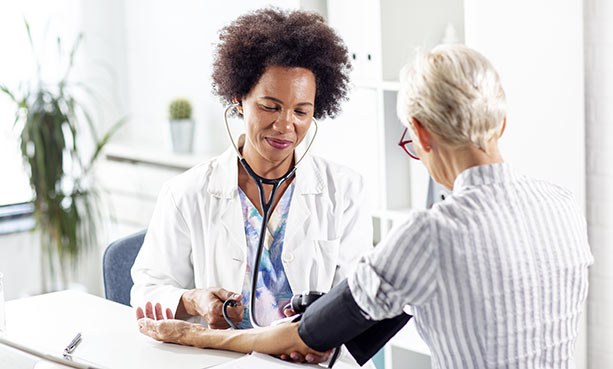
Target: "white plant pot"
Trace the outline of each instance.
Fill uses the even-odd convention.
[[[194,128],[195,126],[194,121],[190,119],[186,119],[184,120],[173,120],[169,121],[172,144],[173,151],[176,153],[180,153],[184,154],[188,153],[192,153],[193,147]]]

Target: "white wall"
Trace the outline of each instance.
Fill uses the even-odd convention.
[[[10,300],[31,295],[40,293],[41,283],[40,254],[39,240],[32,232],[23,232],[13,234],[0,236],[0,270],[4,275],[4,295],[6,300]]]
[[[590,273],[590,291],[588,307],[588,360],[589,368],[613,368],[613,287],[613,191],[613,107],[611,103],[613,96],[613,3],[609,0],[585,0],[585,54],[586,140],[585,144],[587,156],[587,212],[590,242],[595,260]]]
[[[129,98],[127,81],[126,40],[126,24],[123,0],[82,0],[77,3],[75,20],[76,24],[76,31],[83,33],[84,38],[80,48],[79,58],[75,72],[75,79],[84,82],[95,92],[95,97],[87,96],[88,99],[93,100],[88,106],[98,125],[99,134],[103,133],[118,121],[129,114]],[[117,136],[121,136],[122,130]]]
[[[5,299],[10,300],[39,294],[42,292],[41,271],[41,253],[40,240],[38,234],[34,232],[20,232],[0,236],[0,270],[4,275],[4,283]],[[76,271],[67,271],[69,282],[67,288],[81,290],[96,295],[103,296],[102,275],[101,264],[102,254],[99,249],[95,248],[86,252]],[[55,282],[59,284],[60,280],[58,275]],[[54,289],[61,289],[65,288],[59,285]],[[50,282],[47,278],[46,285],[54,290],[49,286]]]
[[[495,1],[487,0],[465,0],[465,40],[467,45],[476,49],[490,59],[500,74],[509,105],[507,128],[500,142],[503,157],[514,166],[517,171],[561,185],[573,191],[581,209],[585,209],[585,159],[583,53],[583,12],[581,0],[552,1],[508,0]],[[581,326],[576,350],[577,368],[586,368],[586,344],[584,322]]]
[[[500,74],[509,105],[507,127],[500,143],[505,160],[512,163],[521,172],[565,186],[574,192],[582,209],[584,208],[585,183],[584,118],[583,89],[583,25],[581,0],[550,1],[511,0],[507,1],[465,0],[465,37],[467,45],[476,49],[490,59]]]
[[[419,47],[427,50],[441,43],[444,36],[446,26],[451,24],[455,31],[459,42],[463,42],[464,26],[463,0],[381,0],[381,39],[383,56],[383,79],[397,81],[399,77],[399,71],[415,54],[415,48]]]

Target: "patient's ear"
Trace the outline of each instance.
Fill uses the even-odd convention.
[[[426,129],[416,118],[412,117],[411,119],[411,123],[413,127],[414,132],[416,133],[418,142],[423,150],[427,152],[432,149],[432,141],[430,133]]]
[[[507,118],[506,114],[505,116],[502,124],[502,127],[499,134],[498,138],[500,138],[503,134],[506,128]]]

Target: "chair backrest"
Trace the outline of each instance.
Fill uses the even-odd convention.
[[[143,243],[146,231],[144,230],[113,242],[106,248],[103,258],[103,275],[105,295],[106,299],[130,306],[130,293],[133,283],[130,272],[136,257]]]

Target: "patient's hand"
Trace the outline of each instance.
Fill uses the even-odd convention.
[[[296,351],[289,353],[284,353],[279,356],[282,360],[291,361],[302,362],[306,361],[310,363],[317,363],[322,362],[327,360],[332,350],[322,355],[314,355],[310,353],[304,355],[300,352]],[[296,315],[295,310],[288,308],[283,310],[284,316],[288,317]]]
[[[325,352],[319,352],[312,349],[303,342],[298,333],[298,323],[286,323],[258,329],[252,329],[256,336],[254,344],[255,346],[254,351],[271,354],[279,357],[284,360],[290,360],[298,362],[302,362],[319,363],[327,360],[332,350]]]
[[[145,311],[140,307],[137,308],[136,313],[138,323],[139,331],[144,334],[156,340],[171,343],[183,343],[179,340],[184,337],[192,324],[181,320],[173,319],[173,315],[171,310],[167,308],[165,318],[162,312],[162,306],[157,302],[154,310],[151,302],[146,302]]]

